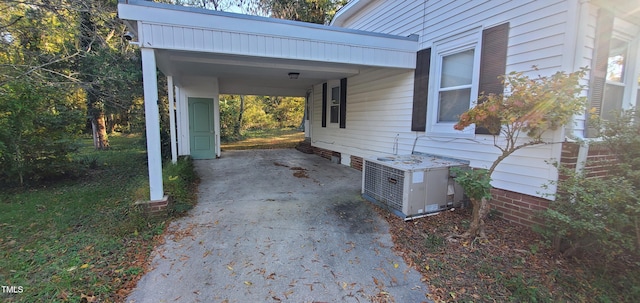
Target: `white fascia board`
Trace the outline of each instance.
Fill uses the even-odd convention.
[[[135,1],[131,0],[127,3],[118,3],[118,17],[127,20],[135,20],[149,23],[184,26],[205,29],[212,29],[233,32],[260,35],[313,40],[319,42],[347,44],[355,46],[359,46],[395,50],[417,51],[417,36],[406,37],[327,26],[309,23],[216,11],[187,7],[144,1]]]

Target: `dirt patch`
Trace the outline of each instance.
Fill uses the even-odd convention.
[[[288,165],[277,162],[272,163],[276,166],[282,167],[286,167],[289,168],[289,167]]]
[[[298,170],[294,172],[293,175],[294,176],[298,178],[309,178],[309,177],[306,170]]]
[[[349,201],[337,203],[332,206],[331,210],[338,218],[338,225],[343,225],[348,226],[349,232],[355,234],[361,234],[377,232],[378,228],[375,223],[375,222],[371,216],[371,206],[366,202],[355,200],[353,201]]]
[[[297,177],[298,178],[309,178],[307,171],[307,169],[300,167],[292,167],[289,169],[294,171],[293,176]]]

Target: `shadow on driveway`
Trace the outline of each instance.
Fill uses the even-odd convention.
[[[155,249],[150,270],[141,280],[126,302],[426,302],[427,287],[421,280],[420,274],[408,267],[400,257],[392,252],[392,243],[387,224],[360,195],[361,177],[360,172],[313,155],[283,149],[277,150],[228,151],[220,160],[195,161],[200,180],[198,204],[188,216],[171,224],[165,243]]]

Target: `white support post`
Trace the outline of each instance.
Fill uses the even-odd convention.
[[[185,127],[188,132],[188,127],[184,126],[183,108],[184,98],[183,98],[180,86],[174,85],[174,89],[176,102],[176,128],[178,141],[177,148],[178,155],[187,155],[184,146],[186,141],[184,133],[185,133]]]
[[[167,76],[168,96],[169,107],[170,127],[171,156],[171,160],[173,164],[177,164],[176,133],[175,108],[173,79],[172,76]]]
[[[160,126],[158,100],[158,93],[156,63],[154,49],[146,48],[141,48],[142,67],[145,111],[146,132],[148,163],[148,167],[150,191],[150,201],[159,201],[164,199],[162,172],[161,145],[160,138]]]

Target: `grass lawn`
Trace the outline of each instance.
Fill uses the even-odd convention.
[[[7,286],[21,286],[24,292],[16,294],[0,294],[0,302],[78,302],[85,298],[87,302],[110,302],[121,300],[143,272],[147,257],[155,242],[154,236],[163,233],[167,218],[146,218],[133,204],[136,198],[148,196],[146,157],[145,148],[139,136],[123,136],[110,137],[111,149],[105,151],[94,151],[89,139],[83,141],[84,146],[77,158],[78,163],[88,168],[80,179],[51,183],[35,188],[15,190],[0,193],[0,276],[0,284]],[[176,167],[165,168],[165,175],[177,175]],[[169,185],[169,190],[178,191],[177,187]]]
[[[249,130],[244,132],[242,140],[231,142],[224,142],[220,145],[222,150],[236,150],[259,149],[293,148],[300,142],[304,140],[304,132],[297,129],[287,128],[283,129],[251,130]]]

